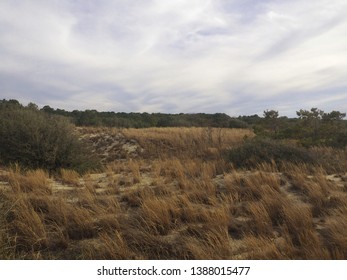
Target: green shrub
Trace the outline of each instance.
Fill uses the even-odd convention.
[[[87,148],[79,139],[72,124],[64,117],[53,116],[37,110],[28,108],[1,108],[0,113],[0,159],[4,164],[18,163],[26,167],[33,168],[42,168],[51,171],[60,168],[67,168],[74,169],[80,172],[97,166],[97,161],[91,157]]]
[[[265,162],[270,163],[273,161],[277,164],[284,162],[301,163],[313,163],[314,161],[310,153],[307,149],[295,146],[294,144],[287,143],[268,139],[260,138],[256,138],[251,139],[247,139],[241,146],[231,149],[228,154],[228,160],[233,163],[235,167],[254,167],[261,163]]]
[[[341,130],[343,131],[338,131],[330,135],[332,137],[328,139],[327,142],[329,146],[337,148],[345,148],[347,145],[347,130]]]
[[[235,118],[232,118],[229,122],[229,128],[248,128],[249,126],[246,122]]]

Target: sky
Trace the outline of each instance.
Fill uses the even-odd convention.
[[[268,109],[278,110],[280,115],[295,116],[295,111],[317,107],[327,112],[335,110],[347,113],[347,1],[343,0],[172,0],[0,0],[0,99],[18,99],[23,105],[33,101],[40,107],[46,105],[67,110],[95,109],[99,111],[166,113],[225,113],[231,116],[259,114]]]

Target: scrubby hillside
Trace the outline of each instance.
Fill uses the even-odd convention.
[[[104,165],[103,172],[80,174],[67,168],[50,175],[42,169],[32,170],[22,169],[18,166],[0,169],[0,259],[345,259],[347,255],[347,244],[345,230],[347,223],[347,196],[346,151],[329,148],[312,148],[304,151],[310,156],[310,162],[301,161],[279,160],[277,153],[272,153],[276,159],[259,158],[251,159],[240,166],[229,154],[243,151],[243,158],[255,156],[254,152],[247,154],[248,148],[254,135],[250,130],[210,128],[168,128],[134,129],[79,128],[80,137],[91,142],[93,148],[88,152],[99,154]],[[277,144],[270,144],[263,149],[277,149]],[[287,145],[285,152],[293,146]]]

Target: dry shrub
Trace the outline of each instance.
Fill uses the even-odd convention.
[[[286,204],[290,203],[289,199],[282,195],[278,193],[274,193],[273,195],[269,195],[265,196],[262,200],[262,204],[266,210],[268,215],[271,220],[273,226],[278,226],[283,224],[284,220],[284,215],[283,208]]]
[[[126,242],[119,231],[114,231],[111,233],[99,233],[97,241],[85,243],[82,249],[82,254],[84,259],[99,260],[125,260],[134,259],[135,257],[134,253],[129,249]]]
[[[185,246],[192,256],[193,259],[230,259],[231,255],[231,243],[232,241],[229,237],[228,232],[226,228],[217,226],[215,227],[197,227],[191,226],[186,230],[185,234],[188,235],[185,239]]]
[[[9,197],[8,193],[3,192],[5,191],[0,190],[0,259],[4,260],[7,259],[11,259],[15,258],[15,250],[14,246],[10,243],[9,233],[7,229],[7,223],[6,218],[8,214],[11,210],[13,203],[11,203],[11,199]]]
[[[140,182],[141,180],[141,176],[139,163],[137,161],[130,159],[128,163],[128,166],[132,174],[133,178],[133,183],[135,184]]]
[[[100,195],[96,197],[95,202],[95,212],[99,214],[114,213],[116,213],[120,211],[120,205],[118,200],[116,196],[108,194],[106,195]]]
[[[49,205],[48,212],[44,214],[44,219],[45,223],[51,227],[58,229],[60,229],[55,232],[65,237],[71,240],[78,240],[95,237],[97,234],[97,228],[95,224],[95,212],[66,202],[63,198],[56,198],[51,200]],[[63,232],[60,234],[59,231]]]
[[[261,184],[258,180],[254,175],[250,175],[243,178],[242,179],[241,177],[239,189],[238,187],[239,192],[238,192],[240,196],[243,201],[257,201],[261,199],[263,193]]]
[[[230,207],[223,205],[216,207],[207,208],[202,205],[191,203],[189,200],[189,198],[181,197],[180,202],[183,202],[179,209],[179,217],[181,222],[188,224],[194,224],[199,223],[212,226],[223,226],[226,228],[229,223],[231,215]]]
[[[287,231],[294,245],[302,250],[306,249],[310,249],[318,246],[319,248],[322,245],[315,231],[313,226],[313,222],[312,211],[309,206],[303,205],[298,204],[300,203],[294,204],[289,203],[284,205],[283,209],[284,219],[284,230]]]
[[[291,173],[291,179],[294,190],[299,192],[305,196],[307,202],[313,204],[313,215],[318,216],[322,214],[325,210],[328,203],[329,191],[330,187],[325,177],[320,174],[315,173],[312,177],[308,178],[306,174],[299,172],[301,173]]]
[[[322,167],[326,172],[330,173],[341,172],[345,172],[347,169],[347,150],[345,149],[338,149],[330,147],[318,146],[320,147],[311,147],[310,150],[311,153],[318,165],[322,166]]]
[[[241,201],[240,184],[241,186],[242,177],[239,173],[234,170],[233,169],[231,173],[224,174],[224,183],[223,188],[226,190],[223,190],[225,196],[226,195],[230,195],[233,201],[237,201],[239,202]]]
[[[227,228],[231,218],[231,211],[229,206],[223,206],[225,205],[214,208],[212,208],[209,213],[208,218],[206,222],[211,225],[216,225]]]
[[[12,210],[7,214],[7,223],[8,231],[11,235],[10,240],[11,244],[15,247],[17,251],[31,251],[45,248],[47,245],[47,235],[45,227],[43,222],[39,215],[35,211],[29,201],[22,197],[19,197],[14,203]]]
[[[48,248],[50,251],[57,252],[66,250],[69,246],[70,241],[66,232],[64,228],[60,227],[59,225],[53,224],[54,225],[50,225],[46,226],[47,230],[48,244]]]
[[[255,179],[254,177],[255,182],[253,183],[259,182],[257,181],[261,182],[261,186],[267,185],[267,188],[263,190],[265,191],[269,191],[272,193],[273,191],[278,192],[280,191],[281,180],[279,174],[277,173],[269,172],[265,172],[259,171],[261,172],[256,172],[254,175]]]
[[[176,158],[173,158],[173,159],[162,161],[161,175],[171,179],[178,180],[176,181],[182,182],[183,186],[186,179],[186,171],[184,166],[182,163],[182,161]]]
[[[67,224],[67,220],[68,214],[69,212],[73,211],[73,206],[67,202],[64,198],[60,197],[56,197],[49,200],[47,213],[45,213],[44,218],[45,223],[49,225],[54,226],[61,228],[65,228]]]
[[[292,203],[288,203],[284,205],[283,204],[283,208],[284,220],[288,228],[291,233],[298,233],[303,230],[307,229],[311,230],[313,227],[313,221],[312,212],[309,206],[305,205],[302,205],[298,203],[294,204]]]
[[[208,180],[212,178],[217,175],[216,167],[216,163],[213,161],[205,161],[198,158],[194,158],[196,159],[178,160],[181,164],[177,163],[178,166],[180,166],[180,172],[183,168],[184,175],[188,178],[200,178],[203,180]]]
[[[180,208],[180,217],[181,221],[187,224],[193,223],[206,223],[211,220],[210,211],[205,208],[198,205],[190,204],[192,203],[188,202],[188,205],[184,207]]]
[[[322,241],[317,234],[313,229],[305,229],[295,234],[289,230],[287,226],[281,227],[283,239],[287,245],[291,245],[290,247],[286,246],[282,252],[291,259],[331,259],[331,256],[329,252],[324,246]]]
[[[119,174],[125,171],[126,169],[125,163],[122,161],[114,161],[110,163],[105,167],[105,169],[107,174],[111,175],[112,174]]]
[[[279,173],[279,169],[278,166],[274,160],[269,161],[271,162],[262,162],[257,165],[256,170],[257,170],[268,173],[277,174]]]
[[[80,177],[79,173],[74,170],[64,169],[60,169],[61,180],[63,184],[69,184],[71,185],[78,186],[79,184]]]
[[[144,156],[150,158],[168,158],[175,157],[183,159],[196,158],[206,158],[206,151],[212,151],[213,155],[217,153],[216,149],[219,151],[227,148],[241,142],[245,136],[253,137],[254,133],[250,130],[244,129],[212,128],[188,128],[184,127],[180,128],[177,127],[173,128],[158,128],[136,129],[124,129],[123,132],[128,139],[135,139],[144,149]]]
[[[328,200],[327,205],[328,208],[331,209],[338,209],[347,206],[347,197],[345,193],[339,192],[334,192],[334,193],[330,195],[327,199]],[[327,213],[331,212],[328,209]]]
[[[263,181],[265,176],[260,172],[253,173],[249,172],[239,172],[234,170],[230,173],[225,175],[225,185],[227,192],[231,194],[235,200],[244,201],[258,201],[264,196],[275,191],[278,191],[278,187],[271,178]],[[267,182],[272,183],[268,186]]]
[[[161,198],[157,198],[153,197],[154,198],[146,199],[141,203],[141,221],[151,233],[152,232],[155,234],[165,235],[169,233],[169,231],[173,229],[177,226],[178,220],[178,216],[179,210],[176,204],[170,199]]]
[[[151,189],[156,197],[171,197],[175,195],[176,194],[175,190],[171,186],[167,185],[162,181],[158,180],[160,181],[155,182],[151,188]]]
[[[70,212],[66,213],[66,227],[65,229],[70,240],[79,240],[84,239],[93,238],[97,236],[97,229],[91,212],[86,209],[75,207],[73,207]]]
[[[185,187],[186,187],[186,192],[187,196],[191,202],[199,204],[214,205],[218,203],[217,196],[216,198],[217,192],[217,190],[215,184],[213,184],[211,180],[202,181],[198,181],[194,180],[194,181],[189,180],[189,181]]]
[[[50,196],[46,195],[27,194],[26,197],[26,198],[36,212],[40,214],[48,213],[50,208],[51,200],[52,200]]]
[[[215,164],[210,162],[208,163],[203,163],[201,169],[201,178],[203,181],[207,181],[211,179],[217,175],[216,168]]]
[[[9,241],[9,237],[5,229],[4,228],[0,228],[0,259],[2,260],[6,260],[15,259],[16,256],[15,249],[11,244]],[[0,222],[2,222],[1,220]]]
[[[163,165],[162,161],[157,159],[152,162],[151,169],[152,173],[154,178],[158,178],[161,177],[162,167],[162,163]]]
[[[126,202],[128,206],[133,207],[138,207],[142,204],[143,200],[155,197],[155,191],[153,188],[149,187],[144,187],[140,188],[134,188],[124,191],[121,196],[121,200],[122,202]]]
[[[119,215],[113,213],[107,214],[106,213],[102,215],[98,215],[97,219],[94,223],[94,225],[97,231],[102,233],[103,232],[113,232],[116,230],[120,229],[120,226]]]
[[[243,252],[242,259],[266,260],[271,260],[290,259],[290,255],[295,251],[291,244],[283,241],[279,249],[279,246],[274,239],[271,239],[267,237],[257,237],[250,235],[243,239],[242,248],[240,251]]]
[[[318,216],[322,214],[326,209],[328,202],[329,192],[323,188],[321,184],[317,182],[308,182],[305,184],[306,190],[305,188],[305,193],[308,197],[308,201],[313,205],[313,214],[314,216]]]
[[[347,224],[346,211],[345,214],[338,214],[334,217],[330,217],[327,221],[325,230],[323,231],[326,241],[327,245],[329,249],[332,253],[335,258],[343,259],[347,259],[347,239],[346,232]]]
[[[75,204],[79,207],[86,209],[89,209],[90,211],[97,212],[97,209],[98,211],[100,205],[98,205],[98,198],[97,200],[98,195],[94,186],[87,184],[86,184],[84,189],[78,190],[76,192],[76,200]]]
[[[154,235],[150,232],[141,230],[139,230],[138,224],[134,226],[128,226],[126,230],[127,231],[123,231],[123,237],[126,241],[130,249],[136,253],[137,258],[146,259],[157,259],[161,260],[176,259],[190,259],[191,256],[184,246],[183,241],[180,235],[170,235],[166,236]]]
[[[9,177],[9,182],[12,188],[16,192],[22,192],[27,193],[32,192],[36,194],[52,194],[52,189],[49,183],[48,178],[48,174],[40,168],[36,170],[32,170],[28,171],[23,175],[17,170],[11,170]]]
[[[272,222],[268,212],[266,208],[263,204],[262,202],[252,202],[247,205],[247,209],[252,219],[252,223],[253,231],[254,235],[267,235],[271,233],[272,231]]]
[[[228,232],[230,236],[231,237],[236,240],[240,240],[244,238],[245,236],[254,234],[254,227],[252,219],[247,217],[241,216],[237,216],[239,217],[232,216],[229,221],[228,225],[227,226]]]

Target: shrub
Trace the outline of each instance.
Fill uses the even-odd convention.
[[[229,128],[247,128],[250,126],[247,123],[241,120],[234,118],[229,121]]]
[[[265,162],[270,163],[273,161],[277,164],[284,162],[301,163],[312,163],[314,162],[312,157],[308,150],[304,148],[298,147],[292,144],[268,139],[262,138],[254,138],[252,139],[247,139],[241,146],[231,149],[228,154],[228,160],[233,163],[237,167],[254,167],[261,163]]]
[[[38,110],[27,108],[1,108],[0,113],[0,158],[5,164],[18,163],[26,167],[33,168],[41,168],[52,171],[61,168],[67,168],[74,169],[80,172],[93,167],[97,167],[97,161],[89,156],[86,156],[91,153],[86,151],[87,147],[80,141],[76,133],[73,125],[65,117],[52,116]]]
[[[338,131],[330,136],[333,136],[327,141],[328,145],[337,148],[345,148],[347,145],[347,131],[345,130],[341,130],[343,131]]]

